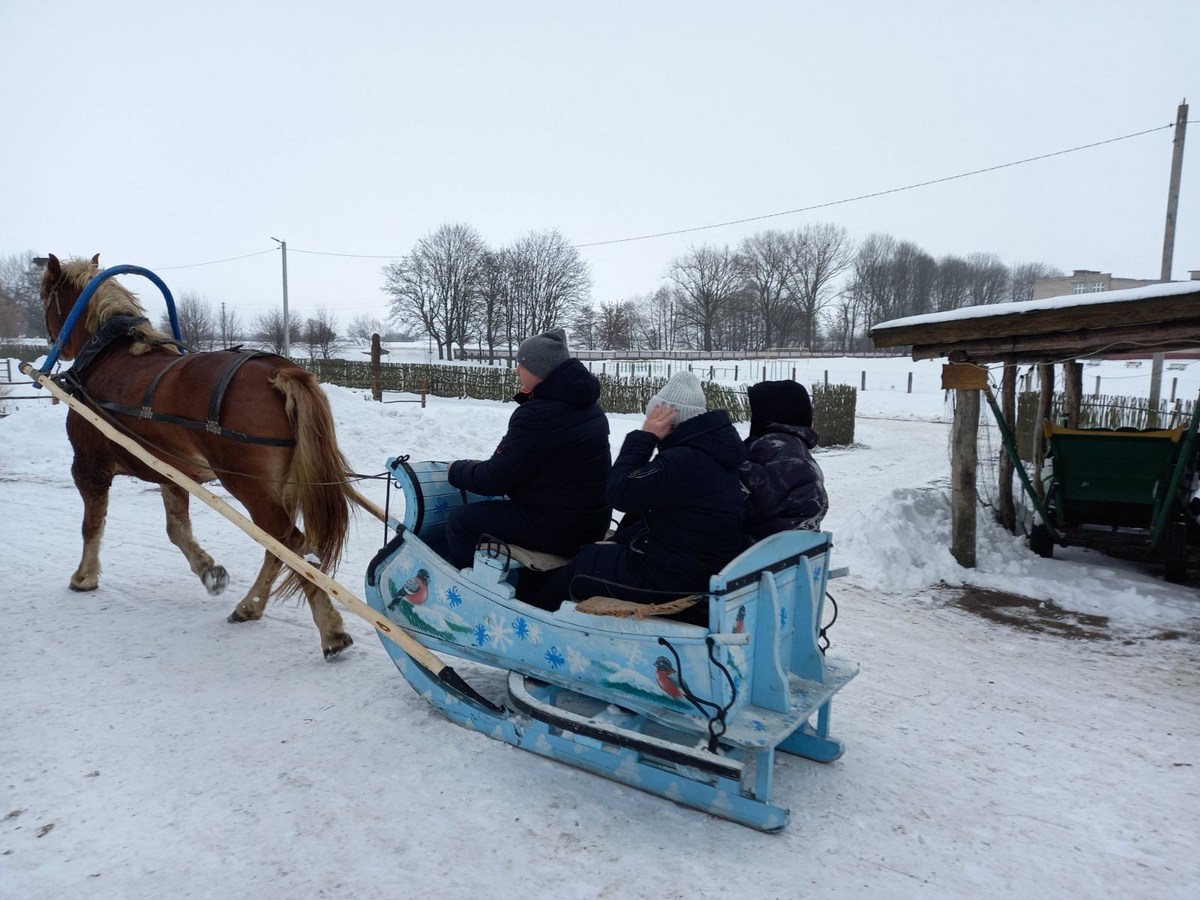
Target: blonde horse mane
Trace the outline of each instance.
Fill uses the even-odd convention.
[[[137,299],[136,295],[120,284],[112,277],[102,283],[90,299],[83,323],[87,331],[95,334],[106,320],[118,315],[146,316],[146,310]],[[62,275],[81,292],[99,271],[93,261],[86,259],[71,259],[61,263]],[[151,349],[150,341],[169,341],[171,337],[147,323],[139,324],[135,329],[145,340],[136,342],[130,348],[131,355],[140,355]],[[178,349],[169,343],[164,348],[178,354]]]

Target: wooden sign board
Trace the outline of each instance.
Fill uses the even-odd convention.
[[[987,387],[988,379],[988,371],[986,367],[972,364],[958,363],[944,364],[942,371],[942,389],[981,390]]]

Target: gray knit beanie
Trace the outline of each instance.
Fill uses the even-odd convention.
[[[664,404],[676,410],[678,414],[675,424],[677,426],[687,420],[707,412],[706,399],[699,380],[695,375],[687,371],[682,371],[673,375],[659,392],[655,394],[647,404],[646,413],[649,414],[656,406]]]
[[[548,332],[528,338],[522,342],[519,348],[516,361],[535,376],[543,378],[558,366],[570,358],[565,331],[560,327]]]

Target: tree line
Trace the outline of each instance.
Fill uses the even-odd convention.
[[[290,343],[307,346],[310,358],[330,358],[349,342],[369,342],[372,333],[395,337],[418,335],[436,345],[439,359],[453,358],[469,347],[480,347],[493,359],[528,336],[565,324],[575,346],[619,350],[759,350],[789,348],[845,352],[869,348],[868,330],[880,321],[969,306],[1032,299],[1035,279],[1062,274],[1045,262],[1008,265],[991,252],[935,258],[914,243],[876,232],[856,243],[841,225],[818,223],[791,230],[770,229],[753,234],[736,245],[698,245],[668,262],[660,286],[643,295],[594,301],[589,265],[558,230],[532,231],[508,245],[494,248],[468,223],[446,223],[419,239],[408,253],[382,268],[387,321],[361,314],[343,331],[324,307],[309,315],[288,311]],[[284,319],[280,308],[261,314],[246,326],[237,311],[184,291],[175,305],[185,339],[199,350],[250,340],[279,353],[284,346]],[[0,337],[42,334],[40,272],[29,253],[0,258]]]

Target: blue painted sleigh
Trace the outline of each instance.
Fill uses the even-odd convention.
[[[477,551],[473,567],[458,571],[444,559],[446,514],[455,506],[480,499],[447,485],[445,463],[392,458],[387,467],[405,497],[404,521],[391,520],[395,533],[367,567],[366,602],[426,647],[507,672],[506,696],[496,702],[449,687],[390,640],[382,641],[412,687],[452,721],[513,745],[767,832],[784,828],[789,811],[771,800],[775,752],[781,751],[825,763],[841,757],[843,744],[829,735],[832,696],[857,673],[857,664],[826,657],[818,644],[832,544],[829,533],[785,532],[755,544],[710,578],[707,628],[660,617],[637,618],[587,614],[568,599],[553,613],[515,599],[519,552],[494,544]]]

